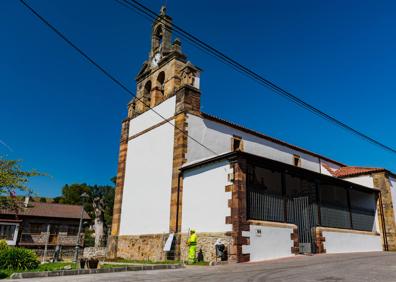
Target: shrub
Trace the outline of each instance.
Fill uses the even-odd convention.
[[[0,270],[0,279],[4,279],[9,277],[9,273],[5,272],[7,271]]]
[[[37,256],[35,252],[31,250],[22,248],[14,247],[16,248],[8,248],[0,251],[0,269],[24,270],[29,270],[37,268],[39,265],[39,261]]]
[[[4,240],[0,240],[0,251],[2,251],[8,249],[8,245],[6,241]]]

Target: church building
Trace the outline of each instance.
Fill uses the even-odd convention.
[[[387,169],[349,166],[326,157],[201,111],[200,102],[200,82],[200,69],[189,61],[182,50],[180,40],[172,38],[172,21],[163,7],[158,17],[153,23],[149,55],[136,77],[136,96],[128,105],[128,113],[122,125],[112,231],[109,243],[109,256],[141,260],[163,260],[170,259],[185,260],[187,255],[186,240],[191,229],[196,230],[198,237],[197,250],[202,249],[205,261],[215,261],[215,242],[219,239],[224,243],[228,252],[228,260],[234,262],[246,262],[292,256],[303,253],[334,253],[396,250],[396,228],[393,204],[396,199],[396,175]],[[170,237],[172,242],[169,249],[165,246]]]

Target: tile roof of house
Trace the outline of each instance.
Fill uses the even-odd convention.
[[[81,207],[83,206],[77,205],[73,205],[52,203],[30,202],[27,208],[23,207],[18,211],[18,215],[25,216],[46,217],[57,218],[79,219],[81,214]],[[0,209],[0,215],[15,215],[15,211],[7,209]],[[84,210],[84,219],[90,219],[90,217]]]
[[[330,166],[325,163],[322,163],[322,166],[326,168],[334,177],[342,178],[347,177],[357,176],[377,172],[387,171],[386,169],[382,168],[361,167],[355,166],[345,166],[340,168],[336,170],[333,170]]]

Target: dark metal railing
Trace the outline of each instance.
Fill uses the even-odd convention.
[[[254,191],[250,191],[248,194],[248,203],[249,209],[248,214],[250,219],[262,220],[267,221],[278,221],[282,222],[285,220],[284,211],[284,200],[282,196],[271,194],[267,194]]]

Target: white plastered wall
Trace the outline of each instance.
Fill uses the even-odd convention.
[[[176,96],[173,96],[152,109],[155,111],[149,110],[138,116],[130,121],[129,136],[135,135],[159,123],[164,121],[164,118],[167,119],[173,116],[175,112]],[[162,117],[157,114],[158,112]]]
[[[327,253],[339,253],[362,252],[367,252],[382,251],[382,246],[381,239],[380,235],[370,234],[348,233],[344,232],[324,231],[322,233],[325,239],[324,243],[324,247]]]
[[[189,135],[219,154],[231,151],[231,141],[233,134],[242,137],[244,144],[244,151],[253,154],[261,156],[288,164],[293,165],[293,154],[298,154],[301,158],[301,167],[320,173],[320,166],[318,157],[313,156],[297,150],[287,147],[239,130],[226,125],[198,117],[190,114],[188,117],[188,129]],[[187,162],[192,162],[196,160],[211,157],[212,153],[195,142],[194,142],[189,139],[188,142]]]
[[[366,187],[373,188],[374,188],[374,184],[373,179],[371,175],[362,175],[360,176],[344,178],[342,179],[356,184],[358,184]]]
[[[224,160],[188,170],[183,173],[183,194],[182,227],[182,232],[188,232],[189,229],[194,229],[198,232],[222,232],[231,231],[231,225],[225,223],[226,216],[230,216],[230,209],[228,206],[228,200],[231,199],[231,192],[225,192],[225,186],[231,184],[227,179],[227,175],[232,172],[228,161]]]
[[[128,143],[122,204],[120,226],[120,235],[133,235],[167,233],[169,232],[170,205],[173,157],[174,133],[174,120],[171,120],[171,124],[166,123],[132,139]],[[163,120],[151,111],[147,111],[131,121],[131,125],[129,135],[132,136],[163,121]],[[165,117],[168,118],[173,115],[175,108],[175,99],[173,97],[154,108],[158,112]]]
[[[250,245],[242,245],[242,252],[245,254],[250,254],[250,261],[256,261],[273,259],[285,257],[294,256],[291,252],[291,248],[293,247],[293,240],[291,239],[291,235],[293,232],[293,227],[278,227],[272,226],[250,225],[250,231],[243,231],[243,236],[250,238]]]
[[[338,170],[341,166],[338,165],[331,162],[326,161],[322,160],[320,161],[321,167],[321,173],[329,176],[333,176],[331,172],[325,167],[325,165],[329,166],[329,168],[333,171],[334,171]]]

